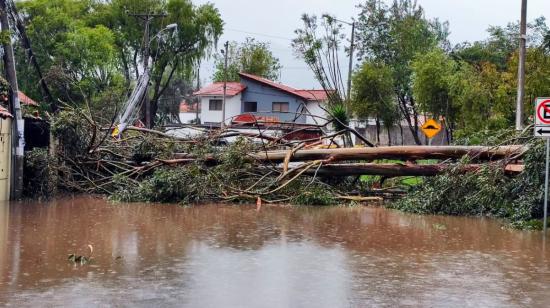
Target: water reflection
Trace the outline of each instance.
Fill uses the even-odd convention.
[[[264,208],[258,213],[253,207],[207,206],[188,208],[165,205],[114,205],[95,198],[76,198],[45,204],[0,204],[0,303],[16,306],[69,305],[84,306],[111,305],[115,306],[264,307],[330,307],[410,305],[417,306],[542,306],[549,298],[550,270],[546,262],[550,252],[542,248],[541,234],[508,230],[491,220],[407,215],[376,208]],[[86,254],[88,243],[94,246],[94,263],[86,266],[75,266],[66,261],[69,253]]]

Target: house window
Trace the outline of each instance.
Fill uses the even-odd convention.
[[[289,110],[289,103],[287,102],[273,102],[272,107],[272,111],[275,112],[288,112]]]
[[[218,99],[214,99],[209,101],[209,110],[212,111],[221,111],[222,109],[222,107],[223,101]]]
[[[245,102],[244,105],[244,112],[246,113],[253,112],[257,112],[257,102]]]

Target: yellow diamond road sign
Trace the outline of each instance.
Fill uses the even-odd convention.
[[[442,128],[440,124],[436,121],[433,119],[429,119],[421,128],[425,135],[430,139],[434,138],[441,130]]]

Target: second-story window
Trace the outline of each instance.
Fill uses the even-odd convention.
[[[209,101],[209,110],[212,111],[221,111],[222,109],[222,107],[223,101],[218,99],[213,99]]]
[[[289,110],[289,103],[287,102],[273,102],[272,107],[272,111],[275,112],[288,112]]]

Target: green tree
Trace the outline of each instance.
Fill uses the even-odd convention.
[[[304,14],[302,17],[303,27],[299,29],[295,30],[296,37],[292,42],[292,46],[297,56],[303,59],[313,72],[316,79],[322,87],[329,95],[329,102],[333,105],[340,105],[349,100],[346,94],[346,90],[344,84],[344,78],[340,66],[340,53],[342,48],[344,36],[342,33],[342,24],[338,22],[335,18],[329,15],[323,15],[320,19],[314,15]]]
[[[231,42],[229,46],[228,58],[227,77],[227,81],[240,81],[239,73],[242,72],[259,76],[271,80],[278,80],[280,71],[282,67],[278,58],[274,56],[270,49],[270,44],[263,42],[259,42],[252,38],[247,38],[244,43],[240,44],[236,42]],[[214,81],[219,82],[224,81],[224,56],[217,56],[215,66],[216,70],[213,77]]]
[[[187,80],[200,59],[207,55],[216,45],[219,37],[223,31],[223,22],[217,9],[211,4],[195,5],[189,0],[114,0],[106,1],[84,0],[30,0],[17,3],[27,26],[28,34],[45,76],[52,84],[57,98],[77,104],[87,101],[93,101],[105,105],[115,105],[123,100],[128,89],[141,73],[143,60],[143,26],[142,21],[128,14],[148,12],[167,13],[167,18],[155,18],[150,26],[151,40],[150,53],[152,60],[152,75],[150,95],[152,113],[156,114],[159,99],[176,75],[181,79]],[[20,68],[27,80],[22,82],[22,87],[28,91],[37,84],[36,74],[25,67],[24,50],[18,50]],[[177,24],[177,31],[164,31],[167,24]],[[114,99],[105,101],[106,96]]]
[[[90,25],[87,21],[96,4],[91,1],[67,0],[32,0],[18,3],[27,25],[27,32],[33,44],[35,54],[44,72],[44,77],[51,85],[55,96],[63,101],[72,103],[77,102],[90,101],[94,95],[107,87],[116,86],[119,80],[116,68],[116,58],[114,52],[114,35],[107,27],[99,25]],[[18,68],[25,78],[21,78],[21,88],[34,97],[39,97],[39,92],[36,86],[38,79],[34,71],[27,66],[24,50],[17,48]]]
[[[166,13],[167,17],[154,19],[150,26],[151,39],[150,54],[153,60],[153,65],[150,96],[152,114],[157,114],[159,99],[164,93],[175,76],[179,74],[179,79],[188,80],[200,60],[212,51],[223,31],[224,23],[217,8],[212,4],[195,5],[189,0],[113,0],[105,3],[101,10],[96,22],[109,25],[107,26],[115,31],[119,60],[127,80],[132,80],[132,76],[139,77],[143,54],[143,24],[137,19],[127,14],[149,12]],[[177,30],[171,33],[164,30],[167,24],[177,24]]]
[[[426,53],[438,46],[448,49],[448,24],[426,19],[423,8],[419,6],[412,0],[395,0],[390,7],[378,0],[367,0],[358,6],[361,10],[358,20],[358,54],[361,59],[372,61],[380,61],[384,63],[391,69],[393,78],[395,92],[403,118],[407,121],[408,125],[417,144],[422,144],[419,134],[419,110],[412,92],[412,69],[410,64],[417,54]]]
[[[331,118],[335,123],[335,128],[344,128],[349,129],[349,104],[352,98],[348,97],[340,64],[340,54],[345,36],[342,33],[342,24],[337,21],[335,17],[325,14],[320,20],[314,15],[303,14],[302,17],[303,27],[299,29],[295,30],[296,37],[292,42],[292,46],[297,56],[303,59],[312,71],[316,79],[328,95],[329,108],[328,112]],[[351,134],[347,133],[344,138],[344,142],[346,146],[352,146]]]
[[[451,93],[451,84],[457,68],[456,62],[451,59],[442,49],[437,48],[425,54],[418,54],[411,65],[413,72],[413,93],[420,110],[425,113],[429,113],[433,117],[438,118],[443,117],[447,134],[448,141],[452,141],[452,133],[456,118],[456,107],[453,101]]]
[[[377,132],[377,143],[380,144],[380,128],[382,122],[388,132],[388,136],[391,144],[391,138],[390,129],[399,119],[395,93],[393,87],[392,70],[382,62],[373,62],[365,61],[354,75],[353,79],[352,110],[355,115],[360,118],[374,118],[376,122]]]

